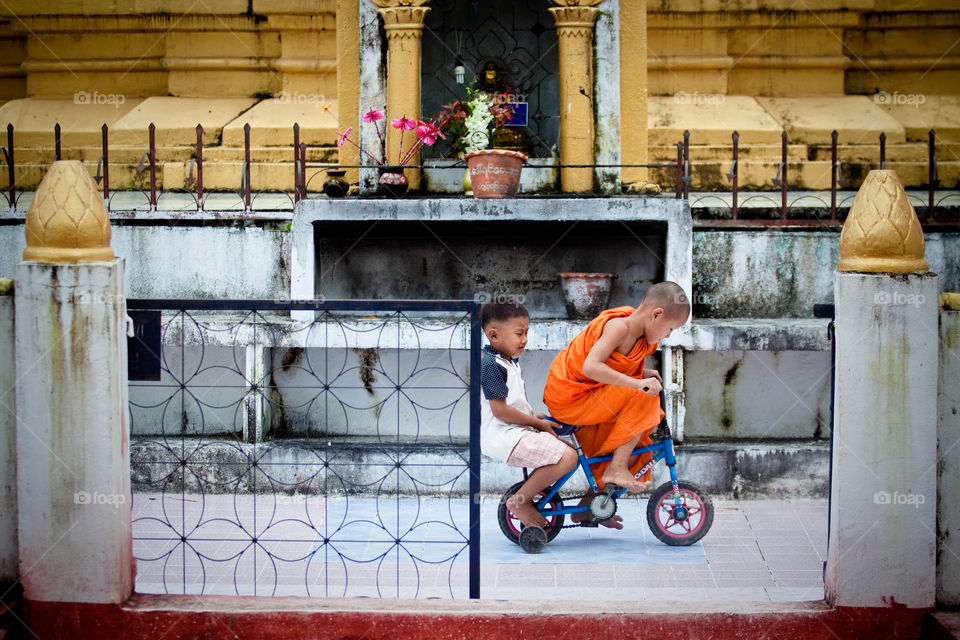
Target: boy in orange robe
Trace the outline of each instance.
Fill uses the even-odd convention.
[[[600,489],[607,484],[617,485],[637,494],[650,489],[649,474],[640,482],[634,476],[649,456],[631,456],[631,451],[642,444],[650,444],[649,435],[659,424],[663,416],[658,397],[662,387],[662,379],[658,371],[644,368],[645,358],[655,352],[658,342],[686,323],[690,313],[689,301],[682,288],[672,281],[652,285],[637,308],[621,307],[603,311],[556,356],[549,370],[543,397],[552,417],[566,423],[586,426],[576,433],[584,454],[590,457],[612,454],[612,460],[592,466]]]

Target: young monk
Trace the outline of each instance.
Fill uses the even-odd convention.
[[[640,482],[633,476],[650,456],[631,456],[631,451],[641,444],[650,444],[649,434],[657,427],[664,415],[658,399],[663,383],[658,371],[644,368],[645,358],[655,352],[658,342],[686,323],[690,313],[689,300],[679,285],[669,281],[652,285],[637,308],[621,307],[603,311],[556,356],[549,370],[543,397],[552,417],[566,423],[587,426],[576,433],[584,454],[590,457],[612,454],[612,460],[592,466],[599,487],[616,485],[636,494],[650,489],[649,472]]]

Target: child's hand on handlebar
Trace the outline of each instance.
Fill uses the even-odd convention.
[[[538,419],[539,423],[538,429],[559,438],[553,428],[560,426],[558,423],[547,418],[546,414],[539,413],[534,415]]]
[[[644,378],[637,380],[637,384],[636,388],[651,396],[658,396],[663,387],[658,375],[657,377],[650,377]]]

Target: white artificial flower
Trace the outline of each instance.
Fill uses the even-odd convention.
[[[468,153],[478,150],[485,149],[489,143],[489,138],[485,129],[481,130],[469,131],[463,139],[464,150]]]

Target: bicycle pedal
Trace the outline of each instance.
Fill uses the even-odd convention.
[[[614,483],[606,483],[604,488],[604,492],[608,495],[612,495],[617,492],[622,490],[624,488]]]
[[[593,520],[589,520],[591,521],[584,521],[580,523],[580,527],[597,528],[599,527],[599,521]]]

